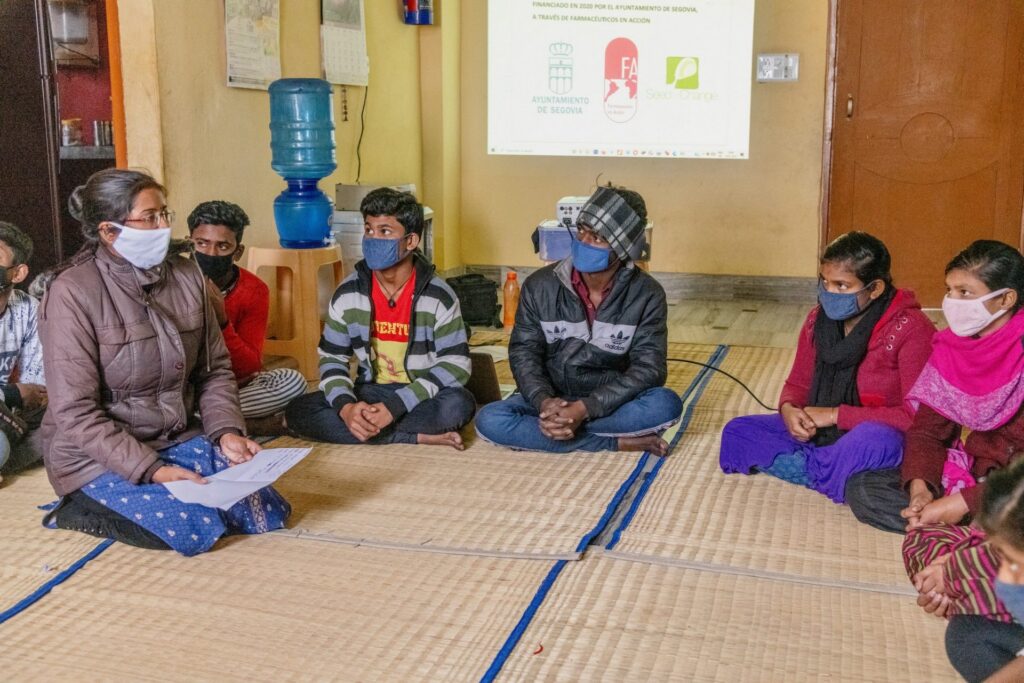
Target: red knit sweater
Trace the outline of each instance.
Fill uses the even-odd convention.
[[[884,423],[906,432],[914,416],[904,400],[928,359],[935,327],[923,313],[912,291],[899,289],[870,337],[867,353],[857,370],[857,386],[862,406],[842,405],[838,407],[838,428],[848,430],[863,422],[871,421]],[[815,307],[809,314],[800,333],[795,361],[781,394],[778,404],[790,403],[801,408],[807,405],[814,368],[816,353],[813,340],[813,327],[821,307]]]
[[[236,379],[240,382],[259,372],[262,367],[262,351],[267,328],[269,309],[269,288],[262,280],[247,270],[239,268],[239,277],[235,286],[225,297],[225,310],[228,323],[222,331]]]

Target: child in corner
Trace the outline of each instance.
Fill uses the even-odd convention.
[[[46,408],[47,397],[41,347],[37,332],[37,299],[14,287],[26,280],[29,274],[28,262],[32,255],[33,245],[31,238],[13,224],[0,221],[0,329],[0,389],[4,403],[0,408],[0,475],[16,472],[41,462],[42,451],[38,429]]]

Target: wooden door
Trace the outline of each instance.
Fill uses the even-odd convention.
[[[58,200],[58,122],[46,6],[44,0],[0,1],[0,122],[0,220],[13,223],[33,237],[35,252],[30,267],[34,274],[61,260],[61,239]]]
[[[830,170],[825,211],[827,239],[857,228],[881,237],[891,250],[896,284],[916,290],[924,305],[938,305],[944,292],[943,269],[950,258],[974,239],[997,239],[1020,248],[1024,181],[1024,3],[1019,0],[838,0],[835,31],[835,77]]]

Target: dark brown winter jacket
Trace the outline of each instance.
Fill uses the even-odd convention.
[[[147,482],[162,464],[156,451],[204,432],[216,441],[225,433],[243,433],[244,423],[239,407],[236,383],[220,329],[206,296],[203,276],[194,261],[172,255],[160,265],[143,272],[101,246],[94,256],[58,275],[40,306],[39,327],[47,376],[48,408],[43,424],[44,459],[50,481],[59,496],[72,492],[109,470],[134,483]]]

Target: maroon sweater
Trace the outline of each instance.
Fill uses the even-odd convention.
[[[935,327],[924,314],[911,291],[899,289],[886,311],[876,325],[869,341],[867,353],[857,370],[857,387],[862,406],[842,405],[838,407],[838,428],[848,430],[865,421],[882,422],[905,432],[909,427],[914,416],[904,400],[928,359]],[[800,333],[795,361],[780,396],[779,405],[789,403],[802,408],[808,404],[816,354],[813,338],[813,328],[821,307],[815,307],[809,314]]]
[[[923,479],[937,496],[942,494],[941,477],[947,454],[946,450],[961,436],[962,426],[944,417],[928,406],[922,403],[906,436],[906,445],[901,477],[906,488],[913,479]],[[972,473],[976,479],[986,476],[990,471],[1005,467],[1017,452],[1024,451],[1024,407],[1004,425],[994,430],[983,432],[971,432],[964,443],[964,450],[975,459],[972,468]],[[977,517],[984,489],[984,483],[961,490],[972,517]]]

